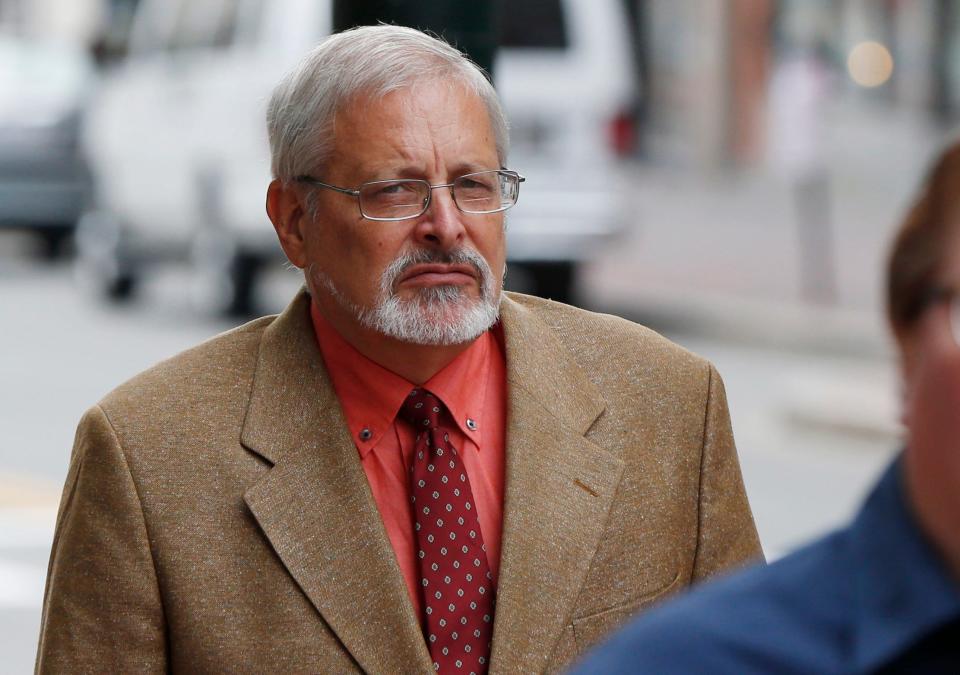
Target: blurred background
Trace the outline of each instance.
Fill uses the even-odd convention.
[[[510,166],[528,177],[509,219],[509,286],[643,322],[715,362],[725,379],[744,475],[765,550],[772,559],[845,520],[901,442],[897,368],[883,322],[882,281],[887,244],[936,150],[951,139],[960,115],[960,0],[514,0],[510,2],[275,0],[0,0],[0,590],[0,672],[30,672],[35,649],[47,557],[75,425],[83,411],[119,382],[161,359],[260,313],[279,311],[299,286],[298,272],[285,267],[262,205],[270,169],[262,115],[272,86],[301,55],[331,31],[380,19],[431,29],[453,41],[491,72],[513,126]]]

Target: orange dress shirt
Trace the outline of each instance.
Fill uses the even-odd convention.
[[[416,434],[406,421],[396,419],[401,405],[415,385],[364,356],[338,334],[311,302],[311,317],[322,356],[342,409],[417,615],[421,617],[420,581],[410,496],[409,475]],[[460,452],[473,494],[489,565],[496,587],[500,556],[503,501],[507,390],[502,334],[498,327],[484,333],[462,353],[423,385],[444,402],[457,425],[451,432],[451,442]]]

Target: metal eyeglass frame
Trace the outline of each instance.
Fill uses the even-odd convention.
[[[497,169],[474,172],[458,176],[453,182],[434,185],[423,179],[391,179],[366,182],[354,189],[346,188],[326,183],[308,175],[295,176],[294,180],[300,182],[353,196],[357,199],[358,208],[363,218],[373,221],[384,222],[393,222],[418,218],[428,210],[432,201],[433,190],[440,188],[450,188],[454,203],[461,212],[473,215],[486,215],[506,211],[515,205],[519,196],[519,184],[525,182],[526,178],[515,171],[507,169]],[[380,184],[395,183],[401,181],[406,181],[419,183],[425,185],[428,189],[426,200],[421,210],[413,215],[398,217],[375,217],[367,215],[363,210],[360,198],[361,189],[367,186]],[[517,178],[517,198],[513,203],[494,210],[486,211],[470,211],[463,209],[457,201],[454,187],[456,182],[469,177],[489,173],[506,174]]]
[[[932,289],[927,293],[923,300],[921,307],[927,307],[933,304],[945,303],[949,305],[950,322],[950,326],[954,340],[957,346],[960,347],[960,289],[941,286]]]

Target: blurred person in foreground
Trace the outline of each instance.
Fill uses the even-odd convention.
[[[306,286],[285,311],[230,331],[152,368],[109,394],[81,421],[59,515],[46,592],[38,664],[41,672],[504,672],[557,670],[652,600],[759,555],[758,539],[744,492],[721,381],[711,365],[633,323],[536,298],[503,292],[506,210],[516,201],[522,178],[506,167],[507,128],[495,93],[482,72],[449,45],[410,29],[378,25],[334,35],[317,48],[276,88],[267,112],[275,179],[268,188],[267,209],[288,259],[305,273]]]
[[[904,385],[904,420],[908,433],[907,447],[880,479],[854,521],[847,527],[768,566],[752,568],[696,590],[642,616],[587,658],[575,673],[960,673],[960,147],[957,143],[940,158],[894,242],[887,278],[888,316],[898,348]]]

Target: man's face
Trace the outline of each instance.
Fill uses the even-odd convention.
[[[496,319],[505,261],[503,213],[482,215],[461,213],[454,203],[449,188],[434,189],[429,210],[419,217],[390,223],[363,219],[356,198],[329,190],[318,190],[316,216],[306,228],[304,246],[308,285],[323,315],[345,333],[355,330],[385,334],[404,341],[431,344],[456,344],[474,339]],[[478,97],[440,82],[427,82],[409,89],[396,91],[378,99],[360,97],[339,112],[335,121],[335,142],[329,159],[316,177],[335,185],[356,189],[363,182],[401,178],[425,179],[431,184],[448,183],[466,173],[499,168],[494,136],[485,106]]]
[[[907,389],[905,419],[909,433],[908,449],[905,459],[905,472],[912,505],[926,530],[960,579],[960,343],[960,333],[950,304],[941,302],[927,309],[902,346],[910,352],[905,376]],[[940,284],[947,288],[960,289],[960,226],[956,226],[952,238],[943,252],[944,259],[938,275]]]

